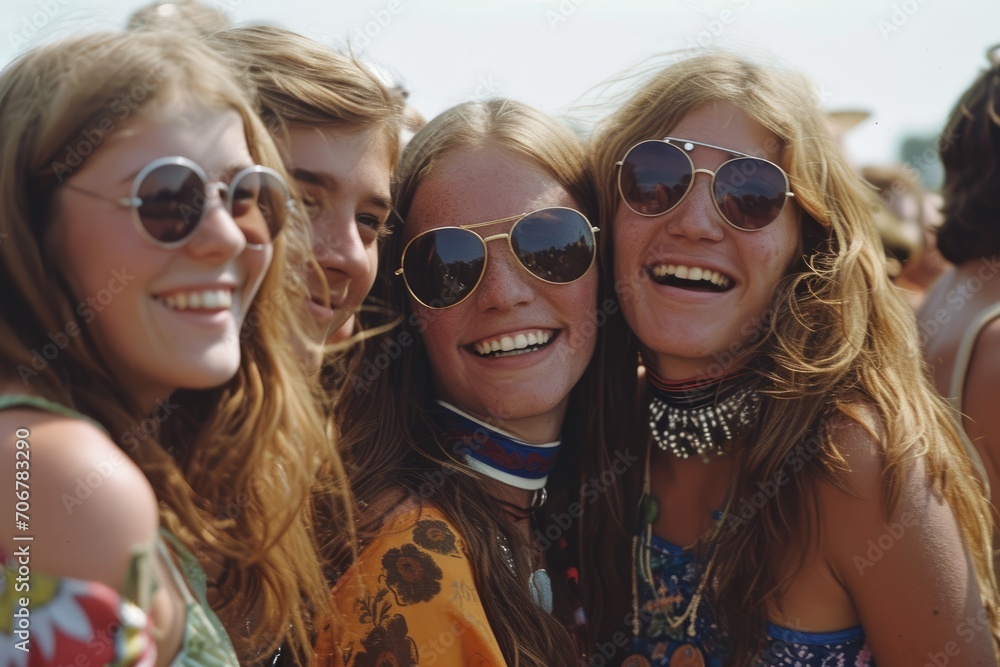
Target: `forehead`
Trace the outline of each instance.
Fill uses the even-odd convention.
[[[770,160],[779,164],[783,143],[778,136],[729,101],[716,101],[697,106],[687,112],[669,132],[670,136],[702,141]]]
[[[129,181],[144,167],[155,159],[170,156],[182,156],[192,160],[202,167],[211,179],[227,171],[247,166],[253,163],[241,115],[233,109],[219,106],[191,106],[161,105],[154,102],[142,106],[122,121],[108,121],[90,136],[99,147],[70,175],[79,185],[90,186],[98,182],[124,183]]]
[[[550,206],[578,207],[577,203],[553,177],[535,164],[511,152],[491,147],[479,147],[451,151],[438,159],[416,190],[406,220],[405,233],[408,238],[416,234],[436,227],[466,225],[513,216]]]
[[[293,125],[289,127],[287,137],[287,148],[291,162],[297,167],[321,171],[324,165],[342,163],[355,163],[367,158],[386,163],[386,168],[390,167],[390,148],[388,139],[382,131],[373,126],[347,126],[331,124],[327,125]]]

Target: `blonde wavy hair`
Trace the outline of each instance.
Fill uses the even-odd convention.
[[[757,482],[772,479],[793,452],[811,439],[819,439],[823,449],[809,463],[810,474],[799,475],[738,531],[722,531],[716,549],[728,555],[713,568],[714,611],[731,639],[734,659],[757,652],[765,637],[766,614],[792,576],[778,580],[771,566],[779,545],[788,544],[794,525],[811,525],[808,498],[819,478],[835,482],[846,464],[829,438],[825,426],[839,415],[863,424],[864,404],[872,406],[884,431],[875,439],[885,456],[883,504],[890,513],[900,498],[902,477],[916,459],[923,460],[932,486],[950,505],[972,558],[995,641],[999,647],[998,598],[991,557],[991,516],[984,489],[967,456],[949,411],[927,380],[912,315],[889,283],[865,185],[849,168],[828,135],[812,84],[803,76],[776,68],[756,65],[730,54],[714,52],[684,59],[659,71],[597,128],[591,150],[603,236],[600,255],[605,273],[613,276],[614,236],[611,232],[618,204],[615,164],[637,141],[664,137],[693,108],[719,100],[733,104],[780,139],[781,164],[789,175],[797,204],[802,209],[803,257],[776,289],[770,307],[773,315],[750,351],[764,361],[759,371],[765,378],[763,406],[756,436],[738,473],[732,498],[751,497]],[[638,344],[621,317],[611,319],[599,356],[612,391],[605,392],[601,433],[607,446],[587,449],[589,473],[607,468],[611,451],[630,427],[632,442],[648,439],[648,432],[634,425],[646,422],[636,411]],[[584,564],[583,581],[591,609],[597,609],[597,635],[609,631],[626,611],[628,603],[614,593],[615,586],[628,590],[608,569],[608,560],[622,562],[621,549],[595,553],[589,568]],[[634,484],[609,494],[602,519],[584,523],[584,541],[594,541],[610,521],[620,540],[633,530]],[[603,298],[617,298],[614,287],[608,287]]]
[[[496,544],[503,539],[509,542],[518,572],[528,572],[530,545],[508,524],[480,474],[473,471],[440,439],[439,428],[429,415],[435,409],[432,372],[421,334],[429,323],[410,309],[404,281],[393,273],[399,267],[404,244],[402,228],[396,229],[383,246],[373,295],[384,305],[395,327],[364,342],[365,367],[384,368],[385,349],[401,340],[413,340],[377,377],[349,376],[337,406],[343,451],[350,470],[351,486],[359,505],[372,504],[402,490],[404,499],[425,497],[428,480],[446,471],[430,499],[458,526],[472,559],[475,581],[490,625],[508,665],[546,665],[575,663],[572,639],[557,617],[567,622],[573,611],[557,608],[568,598],[557,596],[556,617],[541,611],[532,599],[522,577],[513,575]],[[400,181],[394,196],[401,220],[405,220],[419,185],[454,151],[490,146],[521,159],[551,175],[575,200],[588,218],[593,211],[593,188],[581,140],[553,119],[524,104],[503,99],[463,103],[442,113],[416,134],[403,153],[399,171]],[[547,484],[551,494],[547,509],[557,506],[578,486],[574,452],[567,450]],[[563,435],[564,447],[576,449],[588,421],[568,419]],[[378,532],[383,517],[360,511],[359,540]],[[566,415],[582,414],[580,393],[574,389]],[[385,314],[371,325],[386,327]],[[566,583],[553,577],[555,587]],[[549,568],[559,567],[550,559]]]
[[[146,474],[161,505],[161,522],[205,560],[225,565],[225,574],[216,587],[217,609],[242,659],[252,662],[284,641],[300,659],[309,659],[312,619],[325,616],[328,602],[310,517],[313,501],[346,506],[341,487],[313,489],[317,461],[331,461],[339,470],[339,458],[325,429],[316,388],[307,380],[297,354],[301,328],[293,309],[307,299],[306,288],[283,268],[290,258],[309,257],[309,225],[293,214],[274,244],[274,258],[240,334],[241,360],[236,376],[222,386],[207,390],[179,390],[170,399],[181,407],[152,435],[133,428],[146,417],[106,366],[90,330],[75,313],[73,292],[46,242],[54,212],[55,193],[66,174],[100,148],[101,137],[129,124],[129,118],[153,105],[178,102],[233,109],[241,116],[252,159],[284,173],[278,153],[242,87],[211,50],[188,36],[141,31],[78,36],[35,49],[17,58],[0,77],[0,227],[9,235],[0,246],[0,280],[6,286],[0,296],[0,357],[6,370],[32,366],[32,348],[75,321],[81,330],[32,382],[32,391],[96,419]]]
[[[289,126],[336,126],[348,129],[376,128],[383,134],[389,147],[389,162],[395,168],[400,155],[404,100],[400,94],[384,85],[364,64],[355,58],[288,30],[276,26],[258,25],[231,28],[210,34],[207,42],[224,54],[241,77],[246,87],[256,93],[261,118],[276,139],[285,139]]]

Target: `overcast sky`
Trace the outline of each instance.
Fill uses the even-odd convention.
[[[585,92],[661,52],[707,45],[722,46],[756,58],[771,58],[809,74],[828,109],[866,109],[873,115],[848,134],[848,150],[858,164],[896,160],[901,137],[909,133],[937,134],[955,100],[985,65],[986,47],[1000,41],[1000,3],[996,0],[842,0],[818,2],[803,0],[714,0],[707,2],[666,0],[370,0],[207,0],[206,4],[222,8],[236,23],[273,22],[337,47],[350,41],[356,51],[396,72],[411,92],[411,100],[428,118],[456,103],[473,97],[510,96],[559,115],[574,107]],[[0,64],[24,49],[72,32],[122,28],[130,12],[148,3],[132,0],[0,0]]]

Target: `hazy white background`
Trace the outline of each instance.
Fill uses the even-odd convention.
[[[705,2],[674,0],[467,0],[355,0],[348,2],[313,0],[206,0],[206,4],[223,9],[235,23],[271,21],[334,46],[353,45],[354,51],[393,70],[411,92],[411,100],[428,118],[463,99],[501,95],[520,99],[557,115],[570,110],[584,93],[626,69],[648,61],[653,54],[701,45],[723,46],[757,58],[770,57],[808,73],[828,109],[863,108],[873,115],[847,135],[849,153],[858,164],[897,160],[899,143],[904,134],[937,134],[959,94],[986,64],[985,48],[1000,41],[1000,0],[837,0],[813,3],[803,0],[713,0]],[[0,0],[0,65],[28,47],[79,31],[122,28],[129,13],[148,3],[135,0]]]

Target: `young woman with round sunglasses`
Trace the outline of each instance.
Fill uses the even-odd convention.
[[[616,447],[644,443],[645,463],[607,499],[608,507],[585,516],[582,539],[594,556],[582,570],[583,591],[596,636],[592,664],[661,665],[836,665],[908,667],[939,659],[965,665],[996,664],[997,596],[989,554],[988,504],[946,411],[924,377],[912,320],[888,281],[863,186],[841,159],[823,127],[823,117],[804,78],[720,53],[685,59],[660,71],[600,126],[592,147],[605,245],[601,255],[624,319],[612,319],[600,354],[608,382],[620,390],[606,393],[605,414],[632,416],[624,424],[612,419],[605,435],[609,448],[589,459],[590,474],[606,466]]]
[[[433,120],[412,139],[402,156],[396,206],[403,222],[386,243],[375,293],[401,317],[400,326],[366,341],[362,381],[345,390],[341,442],[358,505],[361,552],[332,590],[345,628],[324,633],[317,651],[337,664],[572,664],[576,649],[566,625],[573,615],[564,524],[548,545],[537,536],[553,525],[549,512],[553,499],[576,487],[576,448],[587,420],[573,391],[588,365],[595,344],[596,230],[589,221],[591,183],[580,141],[557,122],[524,105],[506,100],[460,104]]]
[[[284,641],[305,661],[311,652],[310,619],[329,607],[308,509],[317,459],[337,459],[324,430],[316,389],[308,382],[296,355],[304,337],[289,305],[307,297],[285,274],[284,264],[308,255],[306,222],[294,214],[279,155],[240,85],[213,52],[191,38],[148,32],[84,35],[35,49],[19,57],[0,74],[2,282],[0,301],[0,440],[2,472],[22,517],[0,537],[6,584],[0,592],[0,652],[16,664],[241,664]],[[199,560],[226,574],[209,587]],[[288,293],[263,307],[256,294]]]

